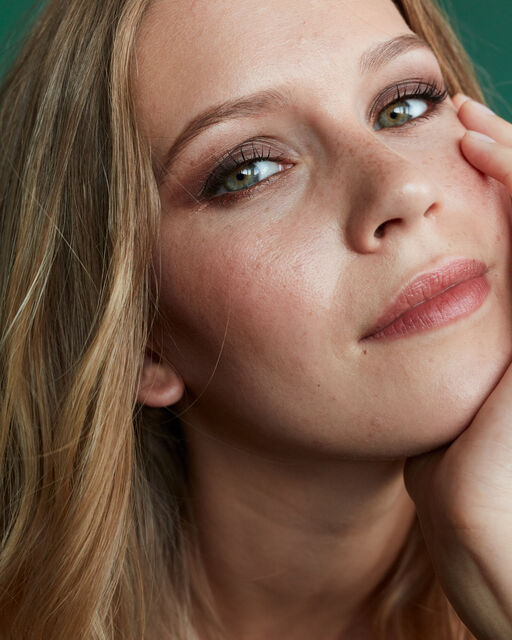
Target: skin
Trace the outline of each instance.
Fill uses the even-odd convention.
[[[465,437],[511,361],[510,194],[497,171],[488,175],[467,156],[466,125],[450,98],[440,105],[432,119],[376,131],[366,115],[372,100],[390,84],[413,78],[442,80],[436,58],[426,50],[412,50],[378,71],[360,76],[357,61],[367,47],[410,31],[391,1],[290,1],[226,4],[220,0],[199,0],[193,3],[162,0],[153,4],[139,31],[134,87],[139,124],[151,143],[156,167],[190,118],[212,105],[285,83],[293,100],[266,113],[218,123],[192,140],[159,184],[162,207],[160,240],[153,253],[159,279],[160,311],[144,363],[139,400],[151,406],[174,405],[181,415],[190,453],[190,485],[206,571],[228,637],[239,639],[371,638],[366,613],[372,593],[398,556],[417,508],[428,533],[440,522],[457,549],[481,548],[454,535],[450,518],[473,485],[444,501],[439,512],[426,487],[431,471],[423,455]],[[491,294],[478,311],[447,326],[393,340],[367,342],[361,339],[402,287],[415,276],[459,256],[486,262]],[[270,137],[283,156],[286,169],[253,190],[252,197],[232,202],[194,199],[202,174],[213,169],[216,158],[249,138]],[[445,541],[429,535],[429,549],[442,567],[449,564],[442,550]],[[434,486],[443,496],[457,465],[451,463]],[[447,571],[447,592],[459,589],[460,573]],[[409,464],[411,500],[403,481],[404,460],[415,457]]]

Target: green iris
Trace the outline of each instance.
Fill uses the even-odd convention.
[[[419,99],[403,99],[390,104],[381,111],[374,129],[378,129],[395,127],[403,125],[412,119],[420,116],[424,114],[428,107],[425,100]]]
[[[217,195],[244,190],[254,186],[265,179],[282,170],[284,165],[269,159],[263,159],[256,158],[239,166],[219,179],[218,186],[213,195]]]
[[[253,162],[241,168],[238,168],[227,176],[224,183],[226,190],[231,192],[250,187],[258,183],[261,179],[260,170],[256,163]]]

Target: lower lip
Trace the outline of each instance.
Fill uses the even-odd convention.
[[[485,275],[462,282],[453,286],[438,295],[415,306],[403,314],[392,323],[366,339],[373,340],[387,338],[398,338],[408,335],[438,328],[449,324],[457,320],[470,315],[482,306],[490,291],[490,285]]]

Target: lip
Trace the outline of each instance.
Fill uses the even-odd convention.
[[[483,303],[490,287],[485,276],[488,270],[487,265],[481,261],[473,259],[455,259],[434,270],[417,275],[400,290],[390,305],[380,316],[372,328],[360,340],[374,339],[413,333],[434,328],[448,323],[471,313]],[[434,306],[428,302],[438,298],[437,303],[455,304],[455,308],[449,309],[448,313],[442,314],[438,318],[434,316],[426,322],[421,318],[415,323],[416,314],[412,309],[420,313]],[[466,297],[457,309],[457,295]],[[452,295],[444,294],[453,288]],[[456,287],[463,283],[469,284],[462,287]],[[468,283],[474,279],[475,283]]]

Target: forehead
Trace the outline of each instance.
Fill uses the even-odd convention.
[[[171,137],[190,117],[214,104],[282,84],[325,88],[342,80],[349,82],[358,71],[357,62],[362,52],[373,42],[383,41],[410,31],[391,0],[257,0],[153,0],[144,18],[138,34],[134,84],[139,113],[149,133],[165,132]]]

